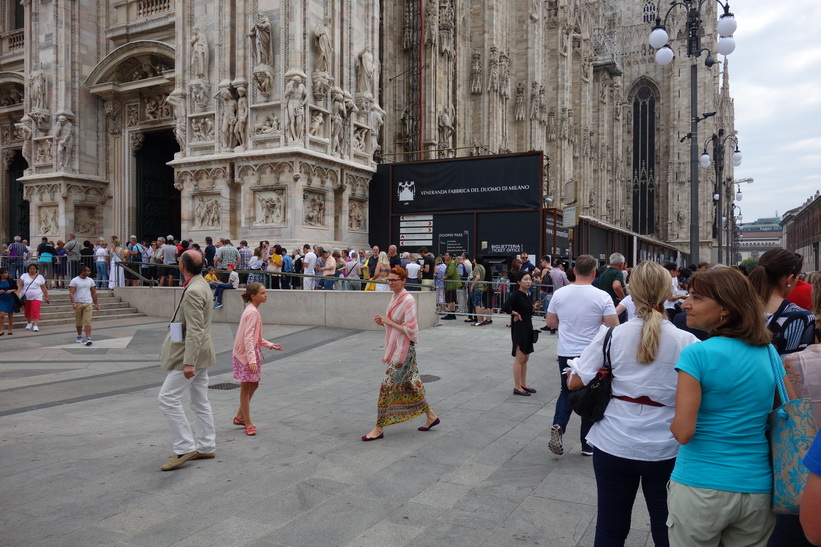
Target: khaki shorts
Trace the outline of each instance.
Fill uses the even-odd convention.
[[[75,326],[78,327],[89,325],[91,325],[93,307],[93,303],[77,303],[77,308],[75,311]]]
[[[434,289],[434,280],[432,279],[423,279],[422,278],[421,283],[423,290],[429,291],[433,291]]]
[[[765,547],[775,524],[775,518],[771,510],[771,494],[743,493],[693,487],[681,484],[671,480],[668,484],[668,535],[671,547],[700,547],[704,546],[749,547]]]

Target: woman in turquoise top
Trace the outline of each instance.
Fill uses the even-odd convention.
[[[784,369],[770,345],[771,334],[762,321],[762,304],[748,280],[738,271],[724,267],[696,273],[690,281],[690,295],[682,306],[687,313],[687,327],[703,329],[711,334],[711,339],[683,348],[676,367],[678,374],[675,416],[670,430],[681,445],[668,488],[668,524],[670,544],[681,546],[765,546],[775,522],[771,509],[772,474],[766,430],[768,413],[772,410],[775,391],[772,356],[776,359],[779,372],[784,377]],[[795,396],[785,377],[789,396]]]

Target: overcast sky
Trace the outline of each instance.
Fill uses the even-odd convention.
[[[736,0],[730,4],[738,22],[735,51],[728,56],[731,92],[735,106],[735,125],[743,158],[742,165],[735,170],[735,178],[753,177],[755,183],[742,185],[743,199],[740,203],[745,223],[761,217],[771,217],[796,207],[821,188],[821,43],[814,38],[816,21],[821,20],[821,0],[793,0],[786,2],[767,0]]]

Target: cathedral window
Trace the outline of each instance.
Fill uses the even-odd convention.
[[[16,30],[23,29],[24,25],[24,7],[21,0],[15,0],[13,4],[14,6],[13,21],[13,25],[12,30]]]
[[[651,234],[655,232],[656,189],[655,168],[657,159],[656,154],[655,132],[657,93],[647,81],[638,84],[633,93],[632,110],[632,156],[631,160],[632,230],[640,234]]]
[[[648,23],[653,23],[657,17],[656,12],[656,6],[652,0],[645,0],[643,8],[643,22]]]

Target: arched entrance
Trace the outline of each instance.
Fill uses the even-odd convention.
[[[28,169],[28,164],[23,157],[21,151],[17,150],[13,161],[9,170],[10,194],[10,203],[9,205],[10,217],[9,233],[11,238],[18,235],[23,239],[30,240],[29,221],[30,209],[28,201],[24,199],[24,191],[23,184],[17,180],[23,177],[25,169]]]
[[[175,152],[180,150],[171,130],[144,133],[144,140],[142,148],[135,156],[136,170],[136,234],[138,238],[151,240],[161,236],[172,235],[176,238],[181,238],[181,210],[180,191],[174,187],[174,170],[166,164],[173,160]]]

